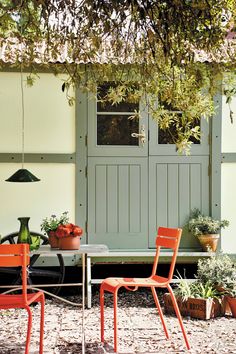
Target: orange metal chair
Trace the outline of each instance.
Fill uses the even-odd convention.
[[[25,354],[29,354],[30,339],[31,335],[32,321],[32,314],[29,305],[35,302],[40,302],[41,304],[40,336],[39,351],[40,354],[43,354],[43,344],[44,322],[44,306],[45,304],[44,293],[40,291],[32,293],[27,293],[27,266],[29,263],[29,244],[5,244],[7,245],[0,244],[0,267],[15,267],[22,266],[22,294],[0,294],[0,309],[25,308],[28,313],[28,321],[27,336],[26,341]]]
[[[155,303],[160,316],[163,328],[167,339],[169,339],[169,336],[160,304],[156,293],[155,288],[167,288],[170,294],[173,304],[183,335],[187,348],[191,349],[189,344],[175,296],[170,285],[170,281],[172,280],[174,269],[182,231],[181,229],[177,229],[160,227],[156,239],[156,253],[151,276],[147,278],[106,278],[102,283],[100,289],[100,298],[101,320],[101,340],[104,344],[104,292],[106,291],[113,294],[114,318],[114,349],[116,353],[118,347],[117,328],[117,306],[118,292],[119,288],[123,287],[128,290],[135,291],[140,287],[147,287],[151,288]],[[157,266],[161,247],[172,249],[173,251],[172,259],[167,277],[157,275]]]

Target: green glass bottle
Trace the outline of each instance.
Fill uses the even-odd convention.
[[[26,243],[31,244],[31,237],[28,224],[29,222],[30,217],[19,217],[18,219],[20,222],[20,228],[18,236],[17,243]]]

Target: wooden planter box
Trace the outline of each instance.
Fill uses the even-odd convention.
[[[217,299],[202,299],[190,298],[186,301],[183,301],[179,298],[177,298],[177,302],[182,316],[189,316],[193,318],[204,319],[208,319],[217,317],[222,315],[222,307],[220,303]],[[164,308],[166,313],[171,314],[175,314],[175,313],[170,296],[167,292],[165,295],[164,293]]]

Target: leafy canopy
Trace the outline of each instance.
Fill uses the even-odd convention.
[[[33,72],[39,70],[35,63],[39,61],[48,67],[50,59],[57,63],[65,49],[67,54],[60,65],[53,65],[53,70],[65,71],[70,77],[63,87],[67,89],[72,85],[78,85],[95,92],[98,83],[114,81],[117,85],[112,87],[107,97],[114,105],[118,101],[127,99],[137,101],[140,97],[149,98],[147,102],[150,113],[162,129],[175,129],[173,140],[180,152],[189,151],[191,144],[191,138],[199,139],[200,135],[199,121],[203,115],[207,120],[214,114],[213,95],[221,89],[220,83],[224,73],[230,70],[235,73],[235,55],[233,55],[233,41],[224,41],[233,31],[236,12],[236,0],[108,0],[2,0],[0,6],[0,28],[1,46],[7,44],[5,50],[11,57],[14,44],[15,61],[18,66],[21,61]],[[225,91],[229,103],[236,87],[231,85],[229,90]],[[16,40],[24,45],[15,46]],[[136,87],[129,93],[129,86]],[[34,49],[41,44],[41,50]]]

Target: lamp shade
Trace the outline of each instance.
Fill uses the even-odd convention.
[[[29,171],[26,169],[20,168],[22,169],[17,170],[14,174],[7,179],[6,180],[6,181],[11,182],[36,182],[41,180],[39,179],[35,176]]]

